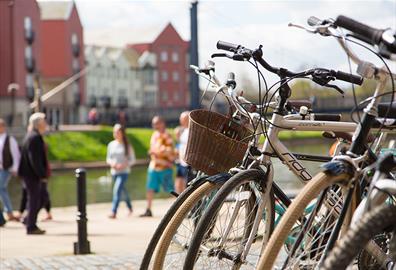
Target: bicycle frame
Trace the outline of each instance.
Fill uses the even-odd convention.
[[[357,126],[355,123],[345,122],[318,121],[304,120],[298,119],[302,116],[292,115],[285,116],[280,114],[274,113],[271,119],[271,123],[268,128],[267,137],[262,148],[262,154],[257,160],[259,164],[266,167],[267,175],[266,183],[268,187],[273,185],[273,178],[274,170],[271,158],[275,153],[291,171],[304,183],[312,179],[311,175],[303,165],[298,160],[293,153],[288,150],[286,146],[282,143],[278,137],[279,133],[285,129],[299,130],[304,131],[328,131],[353,132]],[[262,218],[262,214],[265,208],[269,194],[270,188],[267,188],[265,193],[257,192],[260,195],[256,197],[260,200],[257,212],[252,228],[251,232],[246,243],[241,251],[241,261],[245,260],[252,244]],[[237,216],[237,213],[241,205],[241,201],[237,201],[234,206],[234,210],[224,233],[220,246],[222,246],[226,240],[233,224]],[[284,203],[287,205],[291,201]],[[283,195],[280,200],[284,199]],[[250,167],[255,164],[253,162]]]

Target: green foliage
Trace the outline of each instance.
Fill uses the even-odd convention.
[[[112,131],[111,127],[103,127],[103,129],[98,131],[85,131],[78,132],[76,131],[52,133],[45,137],[45,139],[49,147],[49,159],[52,161],[79,161],[83,162],[88,161],[96,161],[105,160],[107,144],[113,139]],[[138,159],[148,158],[148,152],[152,130],[147,128],[129,128],[127,131],[127,135],[130,142],[134,148],[136,155]],[[316,138],[321,137],[321,132],[300,132],[282,131],[280,135],[281,140],[286,140],[308,138]],[[173,130],[169,129],[167,130],[173,135]],[[263,143],[263,137],[261,141]]]
[[[49,134],[45,139],[49,147],[49,159],[53,161],[92,161],[105,160],[107,145],[113,139],[112,130],[110,127],[105,127],[99,131],[88,131],[80,132],[76,131],[64,132],[60,132]],[[150,140],[152,130],[143,128],[133,128],[127,130],[127,135],[130,142],[134,148],[137,158],[146,158]]]

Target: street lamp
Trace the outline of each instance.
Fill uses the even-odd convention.
[[[15,83],[11,83],[8,85],[7,92],[10,94],[11,98],[11,112],[9,116],[8,117],[8,125],[11,126],[13,125],[14,118],[15,112],[15,95],[17,90],[18,92],[19,88],[19,84]]]

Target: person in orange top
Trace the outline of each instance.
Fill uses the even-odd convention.
[[[173,140],[170,134],[166,130],[166,125],[164,119],[159,116],[155,116],[152,120],[152,125],[155,130],[151,137],[149,153],[151,161],[148,168],[147,179],[147,191],[146,195],[147,201],[147,208],[145,213],[139,216],[144,217],[152,217],[152,212],[151,210],[154,193],[159,192],[161,184],[166,192],[174,192],[173,175],[173,163],[176,157],[173,144]]]

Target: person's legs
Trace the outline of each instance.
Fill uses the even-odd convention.
[[[12,220],[16,218],[13,215],[13,210],[10,198],[8,192],[7,187],[10,180],[11,176],[10,172],[4,170],[0,170],[0,198],[3,203],[5,210],[8,215],[9,219],[11,219]]]
[[[169,169],[166,169],[160,172],[162,173],[161,177],[163,179],[161,179],[163,190],[169,193],[173,191],[174,191],[173,175],[173,171],[170,167]]]
[[[31,233],[37,230],[38,228],[36,224],[37,222],[37,216],[41,206],[41,189],[42,187],[39,179],[25,179],[26,188],[28,201],[27,204],[28,208],[28,212],[26,220],[27,233]]]
[[[121,174],[116,174],[114,175],[113,176],[114,183],[113,190],[112,211],[112,216],[111,214],[110,218],[115,218],[117,213],[118,206],[120,201],[123,183],[123,179]]]
[[[131,201],[128,190],[126,186],[126,183],[128,179],[129,175],[128,173],[124,173],[123,175],[122,173],[123,182],[122,187],[122,191],[124,195],[124,199],[128,208],[131,213],[132,211],[132,206]]]
[[[26,209],[27,205],[27,193],[26,188],[24,183],[22,189],[22,194],[21,199],[19,211],[20,213],[20,217],[22,217],[23,213]]]
[[[147,187],[146,185],[147,190],[146,194],[147,206],[146,212],[144,214],[140,215],[141,217],[152,216],[151,207],[152,209],[152,201],[154,196],[154,192],[158,192],[160,186],[158,174],[159,172],[156,171],[151,169],[148,169],[147,178]]]
[[[6,221],[3,215],[2,211],[0,211],[0,227],[3,227],[6,223]]]
[[[46,210],[47,214],[46,219],[45,217],[44,221],[52,220],[52,216],[50,212],[51,210],[51,205],[50,198],[48,190],[48,183],[46,182],[42,182],[41,191],[41,196],[42,202],[41,200],[41,205],[40,209],[43,208]]]
[[[188,168],[183,166],[179,164],[177,164],[176,167],[176,174],[175,185],[175,189],[178,194],[180,194],[185,190],[187,181],[188,169]]]

